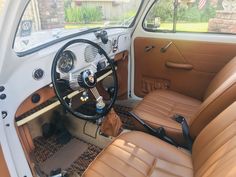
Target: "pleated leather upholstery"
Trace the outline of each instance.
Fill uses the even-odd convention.
[[[178,176],[183,177],[235,177],[236,175],[236,103],[234,103],[219,115],[200,132],[193,145],[192,155],[182,150],[164,142],[159,139],[144,133],[135,131],[123,134],[117,138],[106,148],[105,148],[84,173],[82,177],[162,177],[174,177]]]
[[[101,153],[89,167],[84,174],[83,177],[124,177],[122,176],[131,177],[144,177],[148,176],[152,177],[165,176],[178,176],[189,177],[193,176],[193,171],[192,162],[190,154],[184,152],[154,137],[144,133],[140,132],[132,132],[123,134],[118,138]]]
[[[173,119],[174,115],[178,114],[183,116],[186,118],[187,122],[190,122],[193,117],[198,110],[201,104],[201,102],[200,101],[195,99],[178,93],[173,91],[167,90],[159,90],[149,93],[132,111],[146,122],[152,126],[157,128],[160,127],[164,127],[167,132],[167,134],[171,136],[181,142],[182,133],[182,129],[180,124]]]
[[[221,70],[213,79],[210,83],[205,93],[204,97],[203,102],[187,96],[168,90],[156,90],[152,92],[145,96],[143,100],[134,108],[133,112],[139,116],[142,119],[155,128],[162,127],[166,128],[168,135],[171,136],[181,143],[182,136],[181,138],[181,128],[176,122],[172,120],[173,115],[179,114],[185,117],[189,125],[190,129],[190,134],[193,139],[195,139],[202,129],[210,122],[221,112],[234,102],[236,99],[236,56],[231,61],[224,66]]]

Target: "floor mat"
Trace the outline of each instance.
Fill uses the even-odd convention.
[[[50,174],[51,170],[54,169],[60,168],[63,170],[64,170],[68,169],[73,162],[77,160],[77,158],[85,152],[88,147],[88,144],[81,141],[75,138],[74,138],[59,150],[51,157],[47,159],[47,160],[40,164],[41,170],[45,172],[46,174]]]
[[[83,175],[82,174],[91,162],[92,162],[102,149],[96,146],[74,138],[67,144],[65,145],[58,144],[56,140],[56,137],[53,137],[46,139],[42,137],[34,138],[34,142],[35,146],[34,154],[36,161],[40,164],[45,164],[49,163],[46,161],[53,159],[54,157],[54,161],[56,158],[53,156],[55,155],[61,151],[68,151],[69,147],[67,149],[67,145],[73,145],[73,143],[77,144],[79,147],[79,144],[75,143],[75,142],[79,141],[83,147],[83,149],[84,149],[82,153],[78,153],[78,149],[77,151],[76,148],[71,148],[71,154],[73,154],[77,155],[77,157],[72,158],[76,160],[71,161],[69,166],[65,169],[69,174],[78,173],[79,175]],[[42,173],[47,174],[47,170],[46,170]],[[63,157],[65,158],[69,158],[71,157],[65,156]],[[65,162],[61,162],[62,166]]]

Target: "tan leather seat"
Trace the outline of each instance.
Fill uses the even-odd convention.
[[[83,177],[144,177],[172,177],[176,176],[189,177],[236,177],[236,103],[234,103],[204,128],[197,137],[193,145],[192,154],[175,147],[150,135],[140,132],[134,132],[124,133],[116,139],[106,148],[99,155],[88,168],[83,175]]]
[[[216,75],[209,85],[205,93],[204,97],[203,102],[199,100],[168,90],[157,90],[150,93],[134,108],[133,112],[145,121],[156,128],[162,126],[167,130],[167,134],[172,137],[177,139],[177,141],[182,142],[182,131],[181,126],[172,118],[176,113],[185,117],[190,127],[190,134],[192,138],[195,138],[202,129],[217,115],[236,100],[236,56]]]

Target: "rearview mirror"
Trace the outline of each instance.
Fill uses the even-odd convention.
[[[160,17],[153,17],[155,18],[150,18],[145,20],[144,25],[145,28],[155,30],[160,27]]]

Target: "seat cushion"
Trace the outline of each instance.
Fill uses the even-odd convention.
[[[83,177],[125,177],[141,177],[176,176],[180,176],[189,177],[193,176],[193,169],[191,157],[189,153],[185,152],[150,135],[141,132],[133,131],[121,135],[116,139],[106,148],[102,151],[99,155],[91,164],[88,168],[83,175]]]
[[[167,90],[155,90],[147,95],[134,109],[133,112],[150,125],[156,128],[160,127],[164,127],[166,130],[168,135],[173,137],[174,138],[181,138],[182,130],[181,125],[174,120],[173,121],[173,116],[176,114],[184,116],[186,118],[187,122],[190,122],[192,117],[194,117],[194,115],[198,110],[201,104],[199,100],[183,95],[173,91]]]

